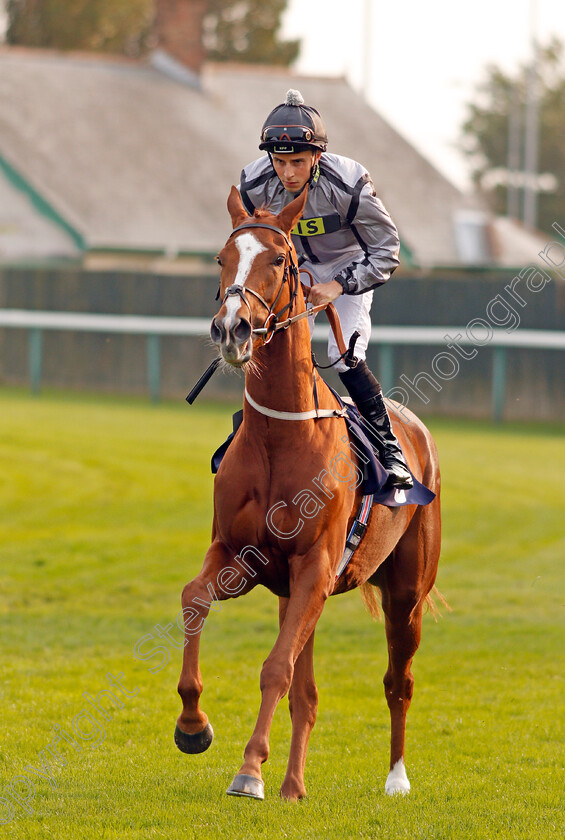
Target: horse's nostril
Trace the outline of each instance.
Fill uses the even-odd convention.
[[[214,343],[217,344],[221,343],[222,338],[225,334],[223,327],[217,323],[216,319],[214,318],[211,323],[210,332],[211,338]]]
[[[238,344],[242,344],[248,340],[251,335],[251,325],[248,321],[244,319],[240,319],[232,331],[233,336]]]

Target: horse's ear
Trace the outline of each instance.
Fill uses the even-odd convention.
[[[239,192],[236,186],[232,186],[227,203],[227,207],[231,217],[233,229],[239,225],[244,223],[248,218],[248,215],[245,209]]]
[[[279,227],[288,235],[296,223],[301,218],[306,203],[308,191],[307,185],[300,195],[285,207],[277,216]]]

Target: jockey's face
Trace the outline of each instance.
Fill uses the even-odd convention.
[[[297,193],[303,188],[310,178],[312,167],[317,163],[321,156],[321,152],[303,151],[304,152],[288,153],[283,154],[277,153],[272,155],[273,166],[284,187],[288,192]]]

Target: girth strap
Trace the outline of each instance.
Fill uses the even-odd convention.
[[[365,495],[362,499],[359,510],[347,537],[344,552],[336,573],[335,580],[339,578],[347,566],[360,543],[365,533],[373,502],[373,495]]]

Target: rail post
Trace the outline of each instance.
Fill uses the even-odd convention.
[[[147,374],[151,401],[155,403],[160,402],[160,393],[161,389],[160,384],[161,374],[160,351],[160,336],[157,334],[148,334],[146,342],[147,360]]]
[[[380,383],[385,394],[394,387],[394,349],[392,343],[386,343],[379,343],[379,371]]]
[[[29,376],[32,395],[38,395],[41,390],[42,362],[43,332],[41,328],[34,327],[29,329],[28,338],[29,368]]]
[[[502,422],[504,413],[506,386],[507,352],[505,347],[500,345],[493,348],[492,387],[492,406],[493,418],[496,423]]]

